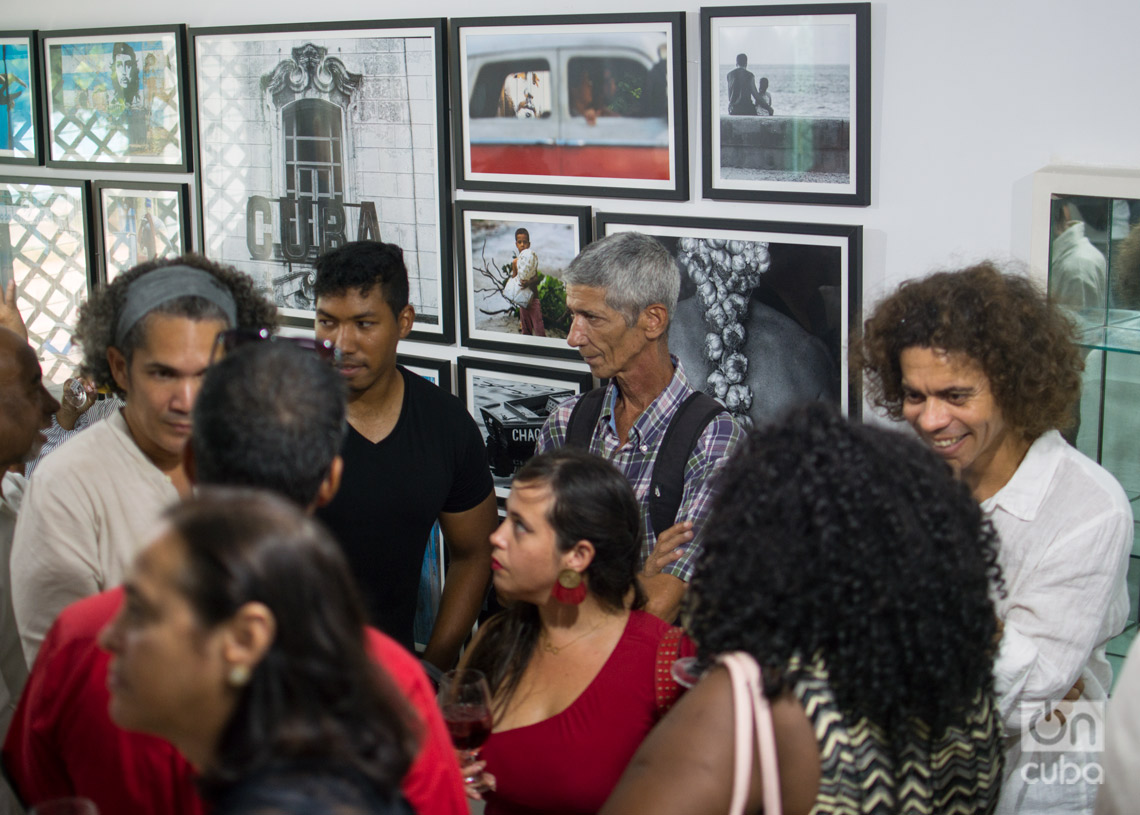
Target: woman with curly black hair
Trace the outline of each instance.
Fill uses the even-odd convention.
[[[906,282],[876,306],[851,345],[852,365],[862,368],[870,399],[893,418],[906,420],[926,444],[951,467],[989,515],[1000,537],[999,557],[1009,594],[995,603],[1004,632],[995,662],[995,687],[1006,737],[1007,760],[998,812],[1025,815],[1048,815],[1060,811],[1082,815],[1092,813],[1098,788],[1099,754],[1072,742],[1065,750],[1052,743],[1037,744],[1033,723],[1063,697],[1103,703],[1111,686],[1113,671],[1106,657],[1107,642],[1123,630],[1129,611],[1126,571],[1134,536],[1132,511],[1125,493],[1110,473],[1066,442],[1058,430],[1071,424],[1080,389],[1083,360],[1071,318],[1029,279],[986,262],[958,271],[941,272]],[[1068,766],[1080,772],[1075,782],[1055,783]]]
[[[1002,758],[999,726],[991,688],[992,652],[997,626],[990,595],[998,580],[995,534],[969,493],[934,455],[912,439],[882,429],[851,425],[828,406],[817,402],[796,411],[782,423],[754,432],[724,469],[703,555],[692,584],[688,628],[706,665],[727,652],[746,651],[762,668],[763,693],[771,703],[783,810],[788,813],[980,813],[994,810]],[[676,706],[644,743],[603,813],[721,813],[729,811],[733,780],[733,699],[728,671],[715,666]],[[744,812],[760,812],[764,791],[758,762],[754,760]]]

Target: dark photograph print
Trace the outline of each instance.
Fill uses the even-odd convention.
[[[110,282],[119,274],[140,263],[159,258],[181,255],[187,250],[189,187],[183,184],[104,182],[94,183],[94,195],[98,225],[100,265],[104,282]]]
[[[458,186],[465,189],[534,191],[584,195],[687,199],[687,173],[683,15],[674,13],[460,19],[452,20],[453,78],[460,102],[456,124]]]
[[[869,205],[870,89],[870,3],[710,8],[701,9],[702,39],[704,197],[711,198],[861,205]]]
[[[199,140],[199,187],[203,252],[250,274],[276,303],[287,321],[313,324],[313,263],[321,253],[353,240],[376,240],[400,245],[408,269],[411,303],[416,311],[413,339],[449,343],[454,337],[450,267],[450,235],[446,164],[439,164],[446,148],[445,71],[442,52],[443,20],[409,21],[193,30]]]
[[[493,475],[497,497],[506,499],[514,473],[533,455],[538,433],[550,412],[564,399],[590,389],[593,381],[589,371],[526,365],[463,357],[457,360],[460,394],[484,436],[487,459]]]
[[[777,418],[788,408],[803,401],[825,400],[840,404],[849,414],[860,415],[858,388],[848,379],[845,339],[860,313],[861,227],[600,214],[596,217],[598,237],[621,231],[638,231],[654,236],[675,258],[681,277],[680,298],[671,323],[668,340],[670,351],[681,360],[691,386],[715,397],[747,425],[759,425]]]
[[[34,35],[30,32],[0,32],[0,162],[16,164],[41,164],[40,135],[38,127],[38,98],[40,91],[38,83]]]
[[[455,205],[461,277],[462,342],[470,347],[578,359],[578,353],[565,344],[570,322],[562,274],[590,238],[590,208],[463,201]]]
[[[132,29],[44,32],[41,37],[46,87],[45,106],[49,143],[47,158],[48,165],[96,168],[119,164],[121,169],[184,172],[188,169],[184,109],[183,50],[184,26],[148,26]]]

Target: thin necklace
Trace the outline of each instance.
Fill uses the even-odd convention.
[[[595,632],[612,618],[613,615],[607,615],[589,630],[560,646],[555,646],[551,643],[548,633],[545,629],[542,631],[543,649],[546,652],[556,656],[562,651],[571,645]]]

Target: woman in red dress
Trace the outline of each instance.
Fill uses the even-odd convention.
[[[495,789],[485,794],[487,815],[531,813],[594,813],[601,807],[639,744],[659,717],[655,671],[658,659],[671,663],[677,652],[661,642],[673,628],[640,609],[646,599],[636,580],[641,542],[639,506],[627,481],[608,461],[582,451],[563,449],[532,458],[516,475],[507,504],[507,518],[491,537],[495,591],[513,605],[483,626],[464,663],[487,674],[493,698],[494,727],[481,755]]]

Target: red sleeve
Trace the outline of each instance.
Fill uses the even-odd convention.
[[[46,799],[75,795],[61,754],[53,749],[55,722],[59,721],[65,695],[60,687],[68,672],[49,669],[59,657],[61,636],[58,620],[49,631],[40,649],[17,706],[2,750],[4,769],[13,787],[25,805]]]
[[[170,744],[156,737],[121,730],[109,718],[106,679],[109,656],[97,646],[98,631],[115,615],[123,595],[119,589],[83,599],[65,609],[50,629],[25,686],[3,748],[4,763],[15,790],[28,806],[50,799],[75,795],[92,798],[101,812],[140,815],[201,815],[203,807],[194,787],[192,769]]]
[[[367,631],[367,644],[370,654],[385,670],[410,703],[421,723],[420,748],[402,784],[402,791],[414,810],[418,812],[446,815],[468,815],[469,810],[455,752],[436,700],[435,692],[418,660],[392,639],[370,627]]]

